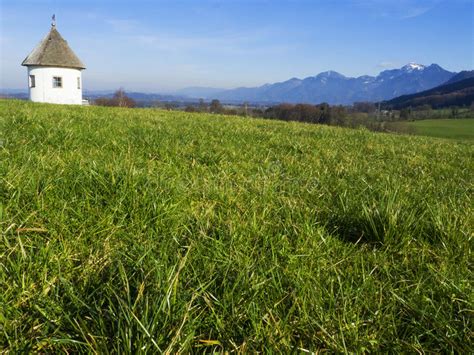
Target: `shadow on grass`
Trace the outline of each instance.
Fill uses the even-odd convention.
[[[354,212],[338,213],[325,217],[327,231],[336,236],[343,241],[348,243],[381,246],[387,244],[395,244],[414,239],[426,241],[431,244],[438,244],[444,238],[445,234],[421,208],[410,210],[395,210],[362,207],[360,211]]]

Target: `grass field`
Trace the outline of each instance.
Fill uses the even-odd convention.
[[[474,141],[474,119],[433,119],[431,120],[422,120],[405,123],[407,126],[413,129],[414,133],[420,135],[444,138],[468,140]]]
[[[200,351],[351,352],[473,352],[473,210],[472,206],[474,146],[470,143],[411,136],[390,135],[316,125],[155,110],[53,106],[0,99],[0,229],[0,348],[10,353],[43,352],[147,353]]]

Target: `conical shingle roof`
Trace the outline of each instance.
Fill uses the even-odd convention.
[[[53,25],[50,31],[34,50],[28,55],[22,63],[23,66],[48,66],[72,68],[81,69],[85,69],[85,66],[72,50]]]

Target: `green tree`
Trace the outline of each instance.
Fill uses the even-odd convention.
[[[215,99],[214,98],[211,102],[209,109],[211,113],[222,113],[224,109],[222,105],[219,100]]]
[[[410,118],[411,114],[411,109],[407,108],[403,108],[400,112],[400,119],[403,120],[408,120]]]

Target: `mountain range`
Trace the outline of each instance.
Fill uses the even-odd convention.
[[[249,88],[244,87],[226,90],[196,87],[182,89],[175,93],[183,96],[208,99],[218,99],[224,102],[234,102],[271,103],[281,102],[296,103],[309,103],[314,104],[325,102],[332,104],[351,104],[355,102],[368,101],[375,102],[394,98],[403,95],[416,93],[433,88],[442,84],[454,77],[458,73],[447,71],[435,63],[428,66],[414,63],[410,63],[398,69],[386,70],[375,76],[366,75],[357,77],[347,77],[335,71],[328,71],[304,79],[294,78],[282,82]]]

